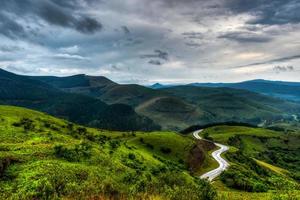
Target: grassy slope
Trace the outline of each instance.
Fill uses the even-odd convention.
[[[272,199],[276,196],[285,199],[296,199],[300,197],[299,186],[296,182],[295,177],[293,173],[297,172],[297,164],[299,157],[294,155],[298,152],[300,138],[298,134],[291,134],[278,132],[259,128],[255,128],[232,126],[216,126],[204,130],[202,134],[208,133],[215,141],[229,145],[233,145],[225,156],[230,161],[232,166],[243,166],[243,162],[239,163],[233,159],[237,152],[239,152],[246,156],[249,160],[253,159],[259,166],[266,170],[269,181],[278,180],[274,182],[279,186],[274,185],[275,189],[274,188],[270,191],[266,193],[255,193],[243,192],[227,187],[218,179],[214,184],[220,191],[220,199]],[[267,156],[267,152],[274,150],[275,148],[277,153],[275,158]],[[297,185],[298,191],[293,191],[293,189],[286,189],[286,185],[293,185]],[[294,165],[285,160],[291,156],[293,156],[294,161]],[[284,157],[281,153],[282,149],[286,149]],[[237,137],[241,140],[232,140],[232,138],[236,138]],[[247,169],[251,171],[253,169]],[[281,182],[284,185],[280,185]]]
[[[204,118],[204,113],[200,109],[177,98],[171,97],[163,96],[155,98],[149,100],[136,107],[136,112],[140,114],[148,117],[154,120],[154,123],[161,124],[163,129],[168,130],[180,130],[180,128],[188,127],[192,124],[196,124]]]
[[[31,110],[8,106],[0,106],[0,199],[96,199],[100,198],[139,199],[206,199],[214,193],[207,183],[189,175],[185,163],[185,159],[194,143],[193,139],[188,136],[184,137],[172,132],[157,132],[151,133],[135,132],[114,132],[83,127]]]

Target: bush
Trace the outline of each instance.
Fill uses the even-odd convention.
[[[82,135],[86,135],[87,133],[87,129],[83,127],[78,127],[77,130],[78,134]]]
[[[89,143],[82,143],[78,144],[73,148],[67,148],[61,145],[56,145],[54,148],[54,152],[55,156],[59,158],[63,158],[71,162],[77,162],[81,160],[82,159],[86,159],[91,157],[91,145],[87,144]]]
[[[169,148],[167,147],[162,147],[161,146],[160,151],[165,154],[169,154],[173,151]]]
[[[146,143],[146,147],[153,150],[154,148],[154,146],[152,144]]]
[[[136,158],[135,154],[131,153],[130,154],[129,152],[128,157],[130,160],[135,160]]]
[[[116,140],[113,140],[109,142],[110,147],[111,149],[115,149],[119,147],[120,146],[120,142]]]
[[[268,191],[268,183],[258,176],[252,171],[241,166],[235,165],[231,165],[228,170],[224,171],[221,175],[221,179],[223,183],[227,186],[231,188],[232,188],[249,192],[264,192]]]
[[[35,129],[35,124],[34,126],[33,120],[32,120],[28,118],[23,118],[18,122],[16,122],[12,124],[13,126],[18,127],[23,127],[23,128],[25,132],[32,131]]]

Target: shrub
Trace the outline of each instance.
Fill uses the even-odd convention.
[[[83,142],[81,143],[74,146],[76,147],[72,148],[68,148],[61,145],[56,145],[54,148],[54,152],[55,156],[59,158],[63,158],[71,162],[77,162],[81,160],[82,159],[90,158],[91,156],[91,150],[92,146],[87,143]]]
[[[120,146],[120,142],[116,140],[112,140],[114,141],[110,141],[109,144],[111,148],[111,149],[115,149],[119,147]]]
[[[143,138],[140,138],[139,140],[143,145],[145,143]]]
[[[252,170],[244,168],[244,167],[236,165],[231,165],[228,170],[224,171],[221,175],[221,179],[223,183],[227,186],[231,188],[237,189],[249,192],[264,192],[268,191],[268,185],[266,181],[254,173]]]
[[[136,158],[135,154],[131,153],[130,154],[129,152],[128,157],[130,160],[135,160]]]
[[[77,131],[80,135],[86,135],[87,133],[87,129],[83,127],[79,127],[78,126]]]
[[[173,151],[169,148],[167,147],[162,147],[161,146],[160,151],[165,154],[169,154]]]
[[[24,131],[26,132],[34,130],[35,126],[33,122],[34,121],[28,118],[23,118],[18,122],[16,122],[12,124],[13,126],[18,127],[23,127]]]
[[[73,131],[74,124],[72,123],[68,123],[67,125],[67,129],[71,131],[72,129]]]
[[[150,144],[148,143],[147,142],[146,147],[152,149],[153,151],[154,147],[152,144]]]

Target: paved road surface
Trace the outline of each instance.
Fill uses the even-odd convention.
[[[212,157],[219,163],[219,167],[204,174],[199,177],[203,179],[209,179],[207,180],[211,181],[218,176],[225,170],[229,167],[229,163],[226,160],[221,157],[221,154],[229,150],[229,147],[218,143],[214,143],[216,146],[220,147],[220,148],[212,153]],[[199,135],[200,132],[202,132],[202,130],[198,130],[193,133],[193,136],[197,139],[201,140],[202,139]]]

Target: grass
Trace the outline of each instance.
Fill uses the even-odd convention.
[[[259,165],[268,169],[278,174],[282,175],[286,175],[288,172],[288,171],[279,167],[277,167],[275,166],[262,161],[258,160],[255,159],[255,160]]]
[[[214,140],[224,144],[227,144],[228,139],[233,136],[238,135],[246,136],[248,135],[252,137],[253,136],[273,137],[279,137],[280,135],[279,133],[274,131],[261,128],[254,128],[238,126],[216,126],[204,130],[201,134],[203,134],[208,133],[210,137],[212,137]]]
[[[151,133],[135,132],[115,132],[83,127],[42,113],[26,109],[8,106],[0,106],[0,199],[191,199],[212,199],[216,194],[214,189],[206,182],[191,176],[186,165],[186,158],[195,142],[192,138],[180,135],[173,132],[155,132]]]
[[[0,199],[173,199],[213,199],[216,194],[211,185],[197,177],[191,176],[187,164],[187,159],[196,144],[196,140],[189,135],[185,136],[172,132],[120,132],[103,130],[84,127],[38,112],[26,109],[8,106],[0,106]],[[226,186],[220,177],[212,183],[218,192],[218,199],[273,199],[277,197],[284,199],[297,199],[299,194],[297,183],[290,174],[298,169],[297,153],[299,145],[299,138],[297,133],[284,133],[257,128],[219,126],[206,129],[210,137],[219,142],[231,145],[229,151],[224,155],[243,177],[248,174],[252,180],[260,183],[266,180],[279,185],[270,187],[269,192],[246,192]],[[211,152],[207,151],[203,165],[197,171],[196,175],[217,167],[217,163],[210,157]],[[263,173],[260,178],[254,168],[268,170],[267,175]],[[272,161],[269,152],[270,150],[279,158],[279,162]],[[247,155],[246,161],[239,157],[241,152]],[[251,158],[256,158],[257,165],[253,164]],[[284,189],[286,185],[293,189]],[[290,163],[284,162],[289,158]]]
[[[221,177],[213,182],[214,187],[218,190],[218,199],[263,199],[299,199],[300,195],[300,189],[297,175],[299,159],[299,148],[300,134],[296,132],[284,132],[276,131],[260,128],[255,128],[236,126],[217,126],[208,128],[201,133],[207,135],[217,142],[229,145],[231,149],[223,156],[229,161],[231,165],[229,169],[221,175]],[[247,190],[258,190],[261,192],[247,192]]]

